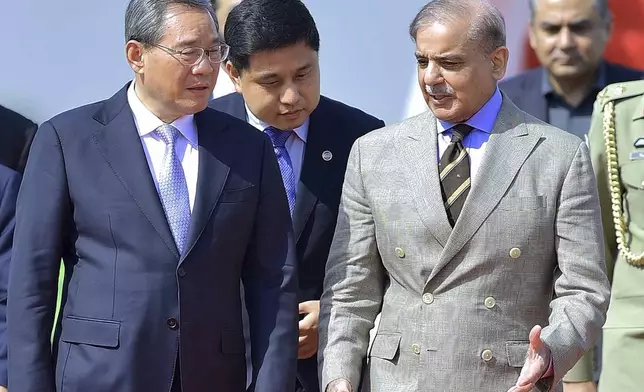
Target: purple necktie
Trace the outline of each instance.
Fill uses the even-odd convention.
[[[282,130],[272,127],[267,127],[264,132],[270,137],[280,169],[289,205],[290,212],[292,217],[294,211],[296,196],[296,181],[293,167],[290,156],[285,146],[285,144],[289,137],[293,134],[293,130]]]

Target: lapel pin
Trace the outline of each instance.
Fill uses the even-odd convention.
[[[333,155],[329,150],[325,150],[322,154],[322,159],[327,162],[332,160],[333,156]]]
[[[644,138],[638,138],[634,143],[634,147],[639,148],[644,148]]]

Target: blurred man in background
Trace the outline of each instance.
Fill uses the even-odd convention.
[[[528,0],[532,17],[529,27],[530,43],[541,63],[541,67],[527,71],[501,83],[500,87],[521,109],[544,121],[584,139],[589,129],[594,100],[598,92],[611,83],[640,79],[643,72],[604,61],[602,57],[611,32],[612,20],[607,0]]]

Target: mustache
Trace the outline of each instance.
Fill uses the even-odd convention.
[[[425,88],[426,92],[432,95],[453,95],[455,92],[452,87],[446,84],[442,84],[440,85],[425,85]]]

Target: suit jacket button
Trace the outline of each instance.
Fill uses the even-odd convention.
[[[481,356],[484,361],[487,362],[491,361],[493,359],[493,355],[491,350],[487,349],[482,352]]]
[[[511,258],[516,259],[520,257],[521,255],[521,250],[518,248],[512,248],[509,254]]]
[[[394,249],[396,254],[399,258],[404,258],[405,256],[405,252],[402,248],[398,247]]]
[[[172,330],[176,330],[178,327],[178,321],[174,318],[168,318],[166,322],[167,326]]]
[[[180,267],[177,272],[179,277],[183,277],[187,274],[186,273],[184,269]]]
[[[491,297],[486,297],[484,303],[486,308],[491,309],[495,307],[496,303],[495,298]]]
[[[412,344],[411,349],[412,347],[412,352],[417,355],[421,354],[420,353],[420,346],[417,344]]]
[[[434,299],[434,296],[430,293],[425,293],[424,295],[423,293],[422,299],[425,304],[429,304],[433,303]]]

